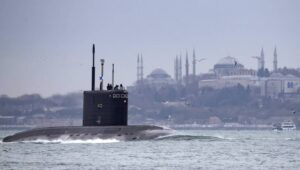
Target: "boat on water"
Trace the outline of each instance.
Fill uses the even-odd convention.
[[[285,131],[294,130],[296,130],[296,126],[294,122],[290,120],[289,121],[285,121],[281,123],[281,129]]]
[[[296,126],[294,122],[290,120],[286,121],[284,121],[280,123],[274,124],[273,126],[273,130],[276,131],[291,131],[296,130]]]

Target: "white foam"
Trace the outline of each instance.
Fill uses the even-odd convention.
[[[228,137],[226,137],[222,135],[216,134],[218,135],[214,135],[210,137],[215,137],[220,139],[229,140],[236,140],[236,138]]]

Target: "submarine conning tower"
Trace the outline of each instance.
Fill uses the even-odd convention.
[[[128,93],[123,87],[117,88],[119,86],[113,87],[114,83],[114,64],[112,71],[112,84],[107,86],[107,90],[103,90],[103,73],[104,61],[105,60],[101,59],[101,67],[100,86],[99,90],[95,90],[95,68],[94,64],[95,52],[95,47],[93,44],[93,55],[92,78],[92,87],[90,91],[84,91],[83,96],[84,96],[83,107],[83,126],[126,126],[128,121]]]

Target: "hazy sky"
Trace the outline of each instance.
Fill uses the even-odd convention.
[[[187,49],[190,55],[194,47],[198,58],[208,58],[197,66],[197,73],[207,72],[220,59],[228,55],[235,57],[248,68],[257,69],[257,62],[250,56],[259,55],[262,47],[265,51],[266,64],[271,70],[274,46],[277,45],[279,66],[300,67],[300,0],[197,0],[157,0],[145,1],[139,0],[75,1],[53,0],[49,1],[31,0],[24,1],[16,0],[0,0],[0,94],[6,94],[10,96],[18,96],[23,94],[38,93],[47,96],[58,93],[62,94],[74,91],[90,89],[90,80],[91,50],[92,44],[96,43],[97,73],[99,75],[100,58],[105,58],[105,81],[111,81],[111,64],[115,63],[116,81],[127,86],[133,84],[136,79],[136,59],[138,53],[143,53],[144,59],[144,71],[146,75],[158,67],[165,69],[172,77],[174,73],[174,57],[182,51],[183,55]]]

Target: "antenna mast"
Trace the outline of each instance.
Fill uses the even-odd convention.
[[[112,64],[112,87],[114,87],[114,64]]]
[[[101,71],[100,84],[100,90],[103,90],[103,81],[104,67],[104,59],[99,60],[101,61]]]
[[[91,85],[92,83],[91,87],[91,90],[94,91],[95,89],[95,67],[94,63],[95,55],[95,45],[93,44],[92,52],[93,54],[93,60],[92,64],[93,62],[92,69],[92,80]]]

